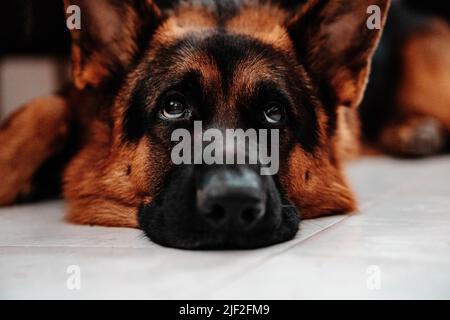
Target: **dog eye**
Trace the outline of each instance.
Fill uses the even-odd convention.
[[[184,118],[189,115],[189,110],[186,102],[183,96],[176,94],[177,95],[172,95],[167,98],[163,103],[161,110],[161,115],[164,119],[171,120],[175,120],[179,119]]]
[[[276,104],[271,104],[266,107],[266,108],[264,112],[264,116],[266,121],[271,124],[278,124],[282,122],[284,118],[284,108]]]

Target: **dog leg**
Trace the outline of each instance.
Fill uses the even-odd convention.
[[[401,156],[428,156],[436,154],[444,150],[450,133],[450,26],[445,22],[436,20],[425,28],[411,34],[405,43],[400,53],[402,64],[400,82],[394,104],[398,106],[393,120],[381,131],[380,140],[382,148],[391,153]]]
[[[32,101],[11,115],[0,128],[0,175],[1,179],[0,190],[0,205],[10,205],[16,202],[32,193],[33,178],[35,174],[47,160],[62,150],[69,135],[69,122],[70,118],[69,105],[63,97],[54,95]]]

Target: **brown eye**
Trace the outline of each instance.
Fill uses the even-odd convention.
[[[264,117],[267,122],[271,124],[280,124],[284,119],[284,108],[278,105],[274,104],[269,104],[266,108],[264,112]]]
[[[189,110],[185,100],[182,95],[173,95],[164,100],[161,110],[161,115],[164,119],[169,120],[175,120],[184,118],[189,115]]]

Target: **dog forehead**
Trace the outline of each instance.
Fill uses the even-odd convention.
[[[210,32],[191,33],[167,47],[157,50],[153,59],[153,65],[161,66],[163,62],[167,62],[160,74],[166,78],[183,78],[183,74],[195,73],[199,75],[203,89],[216,89],[223,88],[223,95],[232,95],[244,90],[247,94],[254,89],[256,84],[263,81],[282,82],[285,76],[291,69],[288,59],[283,52],[272,46],[250,36],[236,33],[231,33],[221,30],[208,31]],[[171,79],[166,79],[169,84]]]
[[[222,82],[228,85],[232,83],[232,73],[235,79],[249,83],[254,82],[256,70],[262,76],[269,76],[272,70],[268,66],[281,62],[280,53],[289,54],[293,52],[292,44],[285,27],[288,12],[271,2],[255,0],[198,0],[181,2],[166,13],[166,20],[158,29],[149,47],[158,48],[172,48],[176,50],[165,50],[175,68],[181,71],[190,67],[196,68],[210,76],[204,77],[211,80],[211,75],[216,76],[213,71],[218,71],[222,77]],[[154,56],[160,52],[153,51]]]
[[[193,32],[198,32],[207,33],[208,30],[215,30],[219,29],[231,33],[249,36],[258,39],[263,42],[284,49],[291,50],[292,46],[285,26],[291,14],[275,2],[262,1],[258,0],[196,0],[181,2],[172,9],[166,12],[166,20],[160,27],[158,33],[160,40],[169,42],[175,39],[180,39]]]

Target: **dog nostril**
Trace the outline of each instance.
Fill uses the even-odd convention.
[[[227,226],[234,230],[251,228],[257,224],[257,222],[261,220],[265,213],[265,205],[262,198],[261,200],[250,195],[237,194],[217,197],[213,196],[209,197],[206,202],[198,207],[200,215],[213,227],[221,228]]]
[[[243,224],[248,226],[259,220],[259,218],[263,215],[263,211],[261,208],[255,207],[249,207],[242,212],[241,217]]]
[[[217,225],[218,225],[225,221],[226,216],[226,212],[224,208],[222,206],[218,205],[213,205],[211,209],[205,216],[208,220]]]

